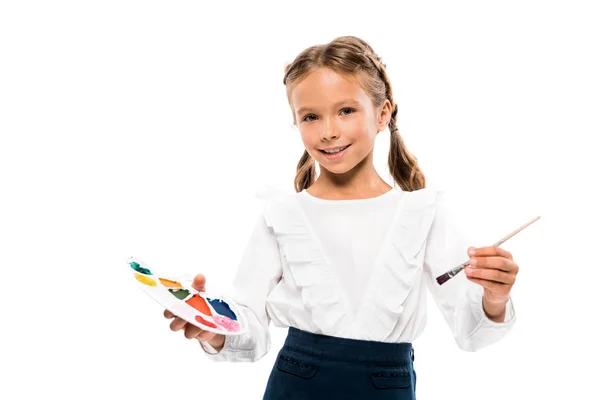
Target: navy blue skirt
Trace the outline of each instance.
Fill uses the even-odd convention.
[[[290,327],[283,347],[278,354],[276,361],[269,378],[263,400],[303,400],[334,399],[411,400],[415,399],[416,383],[416,374],[413,367],[414,354],[412,343],[390,343],[340,338],[310,333]]]

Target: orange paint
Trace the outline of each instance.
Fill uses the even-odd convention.
[[[190,305],[192,307],[196,309],[205,315],[212,316],[212,314],[209,307],[204,298],[201,297],[197,294],[193,294],[193,295],[190,299],[186,300],[186,303]]]
[[[196,321],[206,326],[212,327],[213,328],[218,329],[217,325],[214,324],[210,322],[205,320],[201,317],[199,316],[195,316]]]
[[[171,280],[164,278],[159,278],[159,279],[163,286],[173,288],[182,288],[182,286],[179,282]]]

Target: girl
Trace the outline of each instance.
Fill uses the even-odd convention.
[[[294,194],[272,190],[262,193],[266,206],[256,225],[234,280],[232,298],[244,312],[251,326],[251,332],[244,336],[223,336],[204,331],[165,311],[173,331],[183,330],[187,339],[198,339],[207,356],[216,361],[258,361],[270,348],[269,324],[288,328],[288,335],[272,370],[263,399],[414,399],[416,380],[412,343],[424,329],[426,321],[426,287],[430,289],[461,350],[474,351],[497,341],[506,335],[515,322],[514,310],[509,296],[518,268],[510,253],[498,247],[467,248],[457,224],[453,223],[442,192],[424,188],[426,181],[415,157],[408,152],[398,131],[396,118],[398,110],[384,64],[365,41],[351,36],[338,38],[327,44],[307,48],[286,68],[284,82],[294,121],[301,135],[305,149],[298,165]],[[388,126],[390,133],[389,170],[402,190],[391,188],[377,173],[373,164],[373,152],[376,135]],[[469,257],[470,265],[464,272],[440,286],[434,279]],[[205,277],[198,274],[193,283],[197,290],[205,290]],[[316,175],[316,162],[321,169]]]

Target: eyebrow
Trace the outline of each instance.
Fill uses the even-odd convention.
[[[355,105],[360,103],[359,102],[353,99],[345,99],[334,104],[334,108],[336,108],[343,104],[351,104]],[[312,108],[310,107],[302,107],[297,110],[297,114],[301,114],[304,112],[312,110]]]

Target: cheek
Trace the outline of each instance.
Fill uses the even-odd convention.
[[[310,135],[306,134],[301,134],[301,139],[304,145],[309,148],[313,146],[316,142],[316,139]]]
[[[303,143],[305,148],[314,159],[318,152],[315,148],[319,143],[319,138],[309,134],[301,134],[301,139]]]
[[[350,141],[354,143],[362,148],[368,148],[372,147],[374,143],[375,133],[365,124],[357,124],[351,129],[346,132],[346,138]]]
[[[343,132],[343,136],[353,141],[359,141],[372,140],[372,135],[373,127],[368,118],[356,118],[340,126],[341,131]]]

